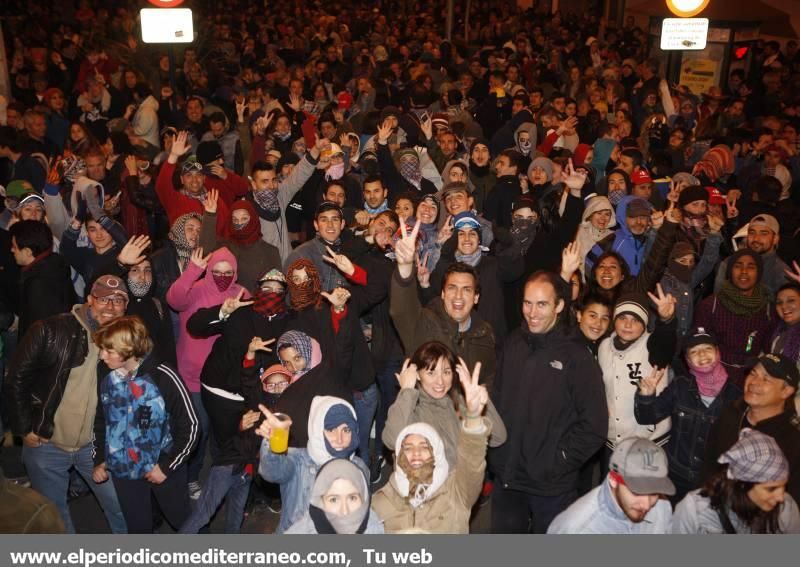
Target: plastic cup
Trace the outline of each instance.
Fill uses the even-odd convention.
[[[288,450],[289,432],[291,423],[289,417],[285,414],[275,412],[274,417],[278,419],[281,423],[272,429],[269,441],[271,451],[277,454],[284,453]]]

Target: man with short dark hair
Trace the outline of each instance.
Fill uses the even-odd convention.
[[[92,477],[94,466],[93,458],[94,420],[98,405],[97,368],[99,349],[91,337],[99,326],[123,316],[128,303],[126,284],[117,276],[103,275],[96,280],[85,305],[75,305],[70,313],[58,315],[34,323],[19,343],[9,369],[5,396],[12,432],[23,438],[23,460],[33,488],[54,502],[58,508],[68,533],[75,531],[67,502],[67,494],[71,468],[75,468],[95,494],[109,522],[112,533],[126,533],[127,529],[112,482],[95,483]]]
[[[760,357],[745,379],[743,398],[725,405],[709,436],[704,471],[706,479],[716,471],[718,457],[725,452],[737,441],[742,428],[753,428],[774,438],[790,463],[790,477],[786,489],[796,501],[800,496],[800,419],[796,413],[793,402],[800,380],[800,373],[794,360],[779,354],[767,354]]]
[[[470,368],[481,362],[481,382],[490,385],[494,378],[496,364],[495,337],[490,324],[480,316],[475,308],[480,298],[480,286],[476,270],[463,262],[453,263],[443,274],[440,295],[423,307],[418,296],[416,265],[420,262],[415,248],[420,226],[418,221],[409,235],[404,224],[400,225],[402,236],[395,246],[397,265],[391,280],[390,301],[391,316],[405,349],[405,353],[413,353],[417,347],[428,341],[436,340],[445,344],[458,356],[462,357]]]
[[[227,118],[224,113],[218,111],[213,113],[209,117],[209,131],[202,136],[201,141],[216,141],[220,146],[223,156],[223,161],[224,167],[235,172],[238,175],[242,175],[244,170],[244,158],[238,131],[229,128],[229,123]]]
[[[21,267],[21,276],[19,282],[19,302],[15,310],[19,318],[18,335],[21,339],[29,327],[35,322],[57,314],[69,311],[75,299],[72,284],[69,264],[60,254],[53,252],[53,236],[47,224],[36,220],[24,220],[13,224],[9,231],[11,238],[11,251],[14,256],[16,264]]]
[[[492,502],[492,533],[544,533],[552,520],[576,499],[579,470],[603,445],[607,433],[608,415],[601,372],[589,350],[573,341],[564,321],[568,315],[569,287],[557,274],[541,271],[530,276],[525,285],[522,307],[524,323],[507,337],[499,363],[492,399],[503,418],[508,432],[508,442],[490,453],[490,465],[496,476]]]

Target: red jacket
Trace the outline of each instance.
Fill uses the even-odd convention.
[[[201,201],[187,196],[175,189],[172,180],[176,165],[168,162],[164,162],[159,173],[156,183],[156,193],[167,214],[171,226],[179,216],[191,213],[196,213],[202,217],[204,209]],[[218,235],[223,236],[227,219],[230,214],[225,196],[227,190],[216,184],[208,183],[212,178],[206,177],[206,187],[219,189],[221,198],[218,202],[216,231]],[[213,181],[222,181],[217,178]]]

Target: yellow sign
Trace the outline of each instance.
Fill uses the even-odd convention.
[[[673,14],[679,17],[692,17],[703,11],[707,6],[710,0],[666,0],[667,7]]]
[[[707,92],[710,87],[717,84],[718,62],[710,59],[691,59],[682,61],[679,84],[687,86],[693,94],[699,95]]]

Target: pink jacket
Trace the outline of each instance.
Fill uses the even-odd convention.
[[[222,304],[225,299],[236,296],[243,288],[235,282],[237,277],[237,263],[235,257],[225,246],[213,252],[205,272],[191,261],[184,271],[168,290],[166,298],[170,306],[179,313],[180,329],[177,345],[178,370],[190,392],[200,392],[200,374],[217,336],[194,338],[186,329],[187,321],[197,310]],[[224,291],[219,291],[213,279],[212,268],[221,261],[227,261],[234,268],[234,282]],[[245,297],[249,297],[249,293],[245,290]]]

